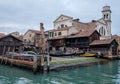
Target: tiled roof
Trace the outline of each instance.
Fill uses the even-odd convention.
[[[94,33],[94,32],[98,32],[95,30],[88,30],[86,31],[81,31],[78,33],[74,35],[69,36],[68,38],[72,38],[83,37],[88,37]]]
[[[40,31],[38,30],[29,29],[24,35],[25,35],[30,31],[37,34],[40,34]]]
[[[0,38],[4,36],[6,35],[4,33],[0,33]]]
[[[49,40],[53,40],[66,38],[66,36],[60,36],[58,37],[54,37],[47,39]]]
[[[115,39],[110,39],[106,40],[95,40],[89,45],[100,45],[109,44]]]
[[[18,38],[10,34],[7,35],[1,36],[0,39],[10,36],[16,39],[17,39],[22,42],[23,41]]]
[[[29,29],[29,31],[31,31],[35,33],[40,33],[40,31],[39,30],[35,30]]]
[[[50,30],[48,31],[61,31],[68,30],[73,27],[72,26],[61,28]]]
[[[89,30],[87,29],[91,30],[95,30],[96,26],[96,21],[92,22],[85,23],[79,22],[74,21],[74,26],[79,30]]]
[[[73,17],[61,14],[54,22],[55,23],[59,18],[63,16],[66,17],[73,19]]]

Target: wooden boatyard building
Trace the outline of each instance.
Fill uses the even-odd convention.
[[[100,34],[95,30],[96,31],[90,31],[87,33],[86,34],[87,31],[76,33],[78,34],[73,34],[73,35],[61,38],[62,37],[58,38],[50,39],[48,40],[49,42],[50,47],[55,47],[56,49],[60,47],[65,47],[78,48],[85,49],[83,48],[87,49],[89,47],[89,43],[90,43],[94,40],[99,40],[99,38]]]
[[[5,55],[7,51],[8,52],[14,52],[16,49],[21,50],[23,45],[23,42],[19,39],[9,34],[10,35],[5,35],[0,37],[0,55]]]
[[[66,51],[68,47],[69,50],[70,48],[73,49],[78,48],[80,51],[83,50],[81,51],[85,50],[87,52],[97,52],[95,53],[100,52],[103,54],[105,55],[103,56],[114,56],[112,55],[116,56],[118,54],[117,51],[118,44],[115,39],[106,39],[102,40],[98,39],[100,38],[100,35],[96,30],[92,31],[88,30],[90,31],[86,31],[80,32],[76,34],[69,36],[61,38],[62,37],[53,39],[48,39],[50,50],[60,50],[60,49],[64,51],[65,49]]]
[[[59,50],[66,51],[71,49],[72,50],[77,50],[75,49],[84,50],[87,52],[90,51],[100,52],[107,56],[116,55],[117,55],[117,50],[118,44],[115,39],[111,39],[111,11],[110,6],[104,6],[102,12],[102,16],[101,18],[97,20],[93,20],[89,22],[84,23],[84,22],[79,21],[79,18],[75,19],[73,17],[64,15],[60,15],[53,23],[54,23],[54,29],[49,31],[49,39],[48,39],[50,50],[53,51]],[[103,47],[105,51],[104,53],[103,51]],[[97,45],[96,43],[97,41]]]
[[[100,52],[104,54],[105,57],[109,56],[110,57],[118,55],[118,54],[117,50],[118,52],[117,46],[118,48],[118,44],[115,39],[109,39],[107,40],[95,40],[91,43],[90,44],[90,49],[96,52]]]

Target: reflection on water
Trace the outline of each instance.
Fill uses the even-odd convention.
[[[87,67],[81,67],[77,69],[67,70],[66,70],[59,72],[52,72],[49,74],[41,74],[39,73],[35,75],[32,73],[26,70],[21,69],[13,67],[8,66],[0,65],[0,84],[120,84],[120,61],[113,61],[115,62],[110,62],[106,64],[99,65],[95,65]]]

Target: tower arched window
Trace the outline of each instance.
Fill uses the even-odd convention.
[[[108,18],[108,13],[106,16],[107,20]]]
[[[104,20],[106,16],[107,15],[104,15]]]

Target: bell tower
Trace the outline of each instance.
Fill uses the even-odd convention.
[[[102,11],[102,15],[103,19],[106,23],[106,30],[107,28],[106,36],[110,38],[111,38],[111,11],[110,6],[104,6]]]
[[[110,6],[104,6],[103,9],[102,13],[103,15],[103,19],[107,21],[107,20],[110,21],[111,21],[111,13]]]

